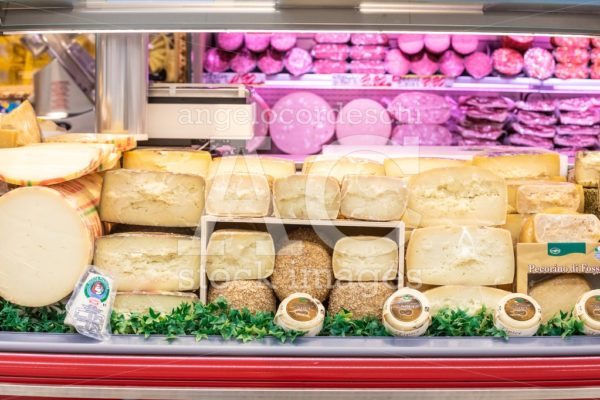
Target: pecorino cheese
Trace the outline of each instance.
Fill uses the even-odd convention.
[[[0,127],[0,148],[12,148],[17,147],[18,140],[18,136],[20,131],[14,128],[9,126],[10,127]]]
[[[200,269],[200,241],[198,237],[158,233],[123,233],[100,237],[97,241],[94,257],[94,264],[101,270],[114,278],[117,290],[122,291],[183,291],[199,289]]]
[[[540,282],[536,283],[528,290],[528,294],[536,300],[540,305],[542,309],[542,323],[545,323],[561,311],[566,312],[571,312],[574,308],[579,298],[585,293],[591,289],[589,283],[581,275],[573,274],[562,274]]]
[[[418,226],[451,225],[501,225],[505,223],[507,210],[507,187],[504,179],[483,168],[470,167],[453,167],[431,170],[417,175],[412,178],[409,185],[409,197],[407,213],[412,212],[411,224],[418,223]]]
[[[364,236],[347,236],[337,241],[334,248],[332,262],[334,275],[336,279],[346,281],[387,281],[396,279],[398,272],[399,251],[398,246],[394,241],[386,237]]]
[[[512,283],[514,279],[515,267],[513,244],[510,232],[505,229],[469,226],[459,227],[440,226],[417,229],[413,231],[406,251],[406,271],[410,282],[437,285],[499,285]]]
[[[500,226],[500,228],[507,230],[510,232],[513,243],[514,246],[518,243],[521,230],[528,216],[520,214],[507,214],[506,223]]]
[[[582,151],[577,153],[575,161],[575,181],[584,187],[597,188],[600,177],[600,151]]]
[[[292,175],[287,177],[276,179],[273,186],[273,197],[275,209],[275,215],[281,218],[314,219],[318,220],[327,219],[337,219],[339,212],[341,199],[340,186],[337,180],[331,177],[314,175]]]
[[[522,214],[531,214],[540,213],[547,209],[551,208],[558,207],[574,211],[583,211],[583,191],[581,186],[572,183],[564,182],[540,182],[536,183],[520,185],[516,192],[516,212]]]
[[[59,143],[74,143],[107,144],[112,144],[117,152],[123,152],[131,150],[136,147],[137,143],[134,135],[122,134],[111,134],[81,133],[67,133],[63,134],[57,135],[44,138],[44,142]]]
[[[552,152],[532,150],[515,151],[493,150],[488,151],[475,155],[472,160],[473,165],[487,169],[504,178],[509,179],[546,179],[560,175],[560,157],[558,153]]]
[[[271,190],[271,177],[267,175],[249,174],[241,174],[237,173],[228,175],[217,175],[209,179],[206,194],[206,213],[210,215],[221,216],[261,217],[270,216],[272,205]]]
[[[510,214],[517,213],[516,204],[517,195],[518,189],[522,186],[526,185],[541,184],[564,183],[566,182],[566,178],[562,176],[556,176],[548,179],[540,180],[529,179],[525,180],[518,179],[516,180],[510,179],[506,180],[507,186],[507,197],[508,207],[507,212]]]
[[[293,160],[275,157],[249,155],[244,156],[230,156],[215,158],[210,164],[208,175],[209,179],[216,175],[231,174],[254,174],[271,176],[273,179],[282,178],[295,174],[296,170],[295,163]]]
[[[427,290],[424,293],[430,303],[431,309],[431,314],[435,316],[442,308],[461,309],[472,315],[477,313],[484,307],[489,311],[493,311],[501,299],[511,293],[504,290],[483,286],[464,286],[451,285],[447,286],[442,286]]]
[[[211,156],[209,152],[200,150],[186,149],[154,148],[144,148],[126,152],[123,156],[123,167],[126,169],[134,169],[188,174],[195,175],[199,175],[205,178],[207,177],[209,168],[211,161]]]
[[[268,278],[273,272],[275,261],[275,248],[273,239],[269,233],[257,231],[228,229],[215,231],[211,236],[208,243],[206,257],[206,273],[210,281],[222,281],[260,279]]]
[[[18,132],[16,139],[16,146],[23,146],[41,142],[41,131],[37,121],[35,112],[30,102],[25,100],[15,109],[2,117],[2,126],[11,127],[17,130]]]
[[[113,310],[120,313],[129,314],[133,313],[144,314],[151,309],[155,312],[159,312],[163,314],[168,314],[183,304],[189,304],[193,306],[199,299],[194,293],[170,292],[118,292],[113,305]]]
[[[302,170],[303,174],[313,175],[330,176],[335,178],[341,183],[346,175],[364,175],[385,176],[385,170],[382,164],[378,162],[362,158],[352,157],[343,157],[333,158],[329,156],[324,156],[310,156],[305,159]]]
[[[204,201],[205,181],[201,176],[163,172],[142,171],[121,169],[105,173],[100,212],[102,221],[124,224],[169,227],[194,227],[198,225],[204,208]]]
[[[530,217],[524,224],[522,228],[519,240],[520,243],[537,243],[560,242],[596,242],[600,241],[600,220],[595,215],[589,214],[576,214],[565,211],[566,213],[555,214],[547,213],[540,213]]]
[[[391,177],[356,175],[347,175],[342,182],[341,197],[341,213],[345,218],[374,221],[383,221],[400,220],[405,212],[408,199],[408,190],[406,182],[399,178]]]
[[[432,169],[465,166],[469,165],[470,161],[462,160],[441,158],[419,157],[405,157],[403,158],[389,158],[384,160],[384,167],[386,176],[398,177],[403,178],[409,177]]]

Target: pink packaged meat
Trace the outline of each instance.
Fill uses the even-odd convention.
[[[346,43],[350,41],[350,33],[317,33],[314,38],[317,43]]]
[[[600,48],[600,37],[591,37],[590,39],[592,46],[596,48]]]
[[[472,120],[467,118],[463,118],[463,119],[459,121],[460,126],[467,129],[476,130],[480,132],[489,132],[503,130],[504,126],[504,122],[497,122],[481,120]]]
[[[593,63],[590,69],[590,75],[591,79],[600,79],[600,61],[595,61],[597,62]]]
[[[398,46],[402,52],[409,55],[413,55],[418,53],[422,51],[424,47],[424,36],[420,34],[403,34],[398,36],[397,40]]]
[[[589,110],[576,112],[575,111],[569,112],[560,112],[560,120],[561,124],[566,125],[572,125],[591,126],[600,123],[600,112],[594,108]]]
[[[545,112],[554,112],[557,106],[556,104],[556,100],[552,99],[544,99],[540,100],[534,100],[520,101],[516,102],[517,109],[528,111]]]
[[[554,139],[554,144],[561,146],[584,147],[596,147],[598,144],[598,139],[596,136],[584,135],[570,135],[566,136],[558,135]]]
[[[489,109],[506,110],[510,110],[514,108],[514,104],[513,100],[507,97],[497,96],[458,96],[458,103],[461,105],[469,106],[481,109]]]
[[[560,63],[556,65],[555,76],[560,79],[587,79],[589,76],[590,70],[587,65],[587,63],[583,64],[574,64]]]
[[[496,146],[500,143],[496,142],[498,141],[481,139],[470,138],[458,137],[456,140],[456,144],[459,146]]]
[[[393,117],[401,123],[408,124],[443,124],[447,122],[451,115],[452,108],[450,103],[443,97],[435,94],[422,92],[408,92],[397,95],[388,105],[388,110]]]
[[[453,142],[453,138],[451,133],[446,127],[439,125],[421,124],[423,125],[404,125],[403,124],[395,126],[392,133],[391,142],[400,146],[415,146],[419,145],[426,146],[450,146]]]
[[[310,54],[305,50],[299,47],[295,47],[287,53],[284,59],[284,64],[289,73],[295,76],[299,76],[304,74],[310,71],[312,67],[312,58]]]
[[[524,52],[532,46],[534,40],[534,36],[524,35],[509,35],[502,38],[503,47],[507,47]]]
[[[474,120],[479,120],[503,123],[507,121],[510,114],[508,110],[480,109],[482,108],[472,107],[467,106],[465,107],[461,107],[461,110],[464,114],[467,117]]]
[[[558,121],[555,115],[551,114],[550,115],[538,112],[518,110],[516,114],[516,120],[524,124],[533,126],[534,125],[544,125],[546,126],[551,125],[555,125]]]
[[[282,151],[289,154],[313,154],[321,151],[323,145],[333,139],[335,127],[335,114],[327,102],[318,95],[308,92],[296,92],[287,95],[277,101],[272,110],[272,116],[269,128],[273,143]]]
[[[322,59],[318,59],[313,62],[313,72],[317,74],[332,74],[345,73],[347,70],[347,63],[344,61],[326,60]]]
[[[560,63],[564,63],[581,64],[588,63],[590,59],[590,52],[586,48],[574,47],[559,47],[554,50],[554,56],[556,60]]]
[[[424,44],[426,49],[430,52],[436,54],[440,54],[446,51],[450,48],[451,40],[450,35],[446,34],[426,34],[424,37]]]
[[[424,76],[429,76],[435,74],[439,68],[439,64],[435,56],[430,54],[426,52],[421,53],[416,55],[410,56],[411,64],[410,68],[413,73],[417,75]]]
[[[524,68],[527,75],[533,78],[542,80],[550,78],[554,73],[556,65],[553,55],[548,50],[541,48],[531,48],[524,54]]]
[[[492,56],[493,64],[494,69],[500,73],[504,75],[512,76],[517,75],[522,71],[524,64],[524,59],[522,55],[517,51],[513,49],[509,48],[499,48],[493,52]]]
[[[440,71],[443,75],[447,77],[454,78],[462,75],[465,69],[464,62],[462,58],[458,54],[452,50],[447,50],[441,57],[439,61],[440,67],[439,66]]]
[[[600,126],[591,126],[569,125],[558,125],[556,128],[556,133],[560,135],[587,135],[600,136]]]
[[[492,59],[486,54],[481,52],[475,52],[465,58],[465,67],[467,71],[472,77],[476,79],[480,79],[490,75],[492,71],[493,67]]]
[[[585,111],[590,109],[596,106],[596,100],[592,97],[577,97],[573,98],[569,98],[561,99],[557,100],[557,106],[558,110],[563,111]]]
[[[599,59],[600,61],[600,48],[593,48],[590,54],[590,59],[592,63],[596,63]]]
[[[551,38],[552,44],[556,47],[573,47],[588,48],[590,44],[590,37],[579,37],[559,36],[555,36]]]
[[[312,52],[313,57],[320,59],[326,59],[340,61],[345,60],[349,57],[350,50],[349,46],[344,44],[336,44],[327,43],[323,44],[317,44],[313,47]]]
[[[284,67],[284,61],[283,63],[284,54],[279,52],[272,49],[269,49],[259,57],[257,64],[259,69],[265,74],[270,75],[281,73]]]
[[[350,69],[351,73],[360,74],[385,74],[385,65],[383,61],[367,60],[353,60],[350,64]]]
[[[355,45],[350,48],[350,58],[353,60],[384,60],[386,56],[387,47],[383,46],[373,45]]]
[[[514,122],[511,126],[513,130],[517,133],[524,135],[528,135],[540,137],[545,138],[553,138],[556,133],[556,129],[554,126],[540,125],[526,125],[518,122]]]
[[[535,136],[516,134],[512,134],[507,137],[507,142],[511,145],[520,146],[535,147],[539,147],[550,150],[554,148],[554,144],[552,140],[553,139],[543,138]]]
[[[453,49],[458,53],[465,55],[471,54],[477,50],[479,43],[479,37],[472,35],[452,35],[451,41]]]
[[[207,50],[204,61],[204,68],[207,72],[214,73],[218,73],[227,71],[229,69],[231,56],[230,54],[220,49],[212,48]]]
[[[256,68],[257,64],[257,59],[255,55],[249,51],[245,49],[235,54],[231,61],[230,66],[233,71],[239,74],[245,74],[250,72]]]
[[[354,45],[386,45],[388,42],[388,36],[385,34],[371,34],[351,34],[351,43]]]
[[[246,48],[250,51],[259,53],[265,51],[269,47],[271,40],[271,33],[246,33],[244,37],[245,41]]]
[[[278,51],[283,52],[287,51],[293,48],[296,44],[297,39],[296,34],[292,33],[286,33],[280,32],[282,33],[273,33],[270,40],[270,43],[273,48]]]
[[[236,32],[219,32],[216,36],[216,42],[218,47],[226,51],[235,51],[239,49],[243,45],[244,41],[244,33]]]
[[[400,50],[396,49],[392,49],[387,52],[386,57],[385,64],[385,68],[388,73],[395,76],[403,76],[409,73],[410,69],[410,61]]]
[[[392,120],[385,108],[377,102],[369,99],[357,99],[351,101],[342,107],[338,115],[335,129],[338,142],[343,145],[385,145],[390,137],[392,129]]]
[[[456,126],[458,132],[460,133],[462,137],[466,138],[479,139],[492,140],[496,140],[502,136],[504,132],[502,129],[479,129],[467,128],[460,125]]]

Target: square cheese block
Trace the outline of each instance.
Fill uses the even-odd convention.
[[[514,253],[511,235],[508,230],[497,228],[468,226],[460,227],[439,226],[417,229],[413,231],[407,248],[406,259],[406,268],[408,280],[414,283],[421,283],[435,285],[473,285],[492,286],[512,283],[514,279],[515,268]]]
[[[516,193],[516,211],[521,214],[532,214],[539,213],[551,208],[562,208],[573,211],[583,211],[583,191],[581,186],[572,183],[564,182],[541,182],[537,183],[525,184],[519,186]]]
[[[275,251],[274,242],[270,234],[266,232],[243,230],[227,230],[216,230],[211,236],[208,243],[206,257],[206,273],[210,281],[222,281],[263,279],[272,275],[275,262]]]
[[[408,190],[407,183],[400,178],[362,175],[347,175],[342,182],[341,197],[341,214],[345,217],[353,219],[376,221],[385,221],[400,220],[405,212],[408,199]]]
[[[142,148],[123,153],[123,167],[126,169],[134,169],[188,174],[199,175],[205,178],[208,176],[208,172],[211,161],[211,156],[209,152],[200,150],[169,148]]]
[[[574,169],[575,173],[575,182],[585,187],[598,187],[598,184],[600,176],[600,151],[582,151],[577,153],[575,161],[575,165]]]
[[[529,230],[526,223],[523,228],[519,242],[533,242],[537,243],[560,242],[596,242],[600,241],[600,222],[599,218],[591,214],[556,214],[542,213],[531,216]]]
[[[355,157],[335,157],[321,155],[306,157],[303,164],[302,173],[310,175],[332,176],[341,183],[343,179],[346,175],[364,175],[385,176],[385,170],[383,164],[372,160]]]
[[[546,179],[560,175],[560,158],[559,154],[554,152],[534,150],[515,150],[491,149],[474,156],[472,160],[473,165],[487,169],[504,178],[509,179]]]
[[[489,311],[493,311],[496,307],[501,299],[510,293],[504,290],[483,286],[471,286],[449,285],[447,286],[442,286],[427,290],[424,293],[430,303],[430,309],[431,315],[437,314],[440,310],[445,308],[452,309],[461,309],[471,315],[478,313],[484,307]]]
[[[583,276],[576,274],[562,274],[536,283],[528,290],[528,294],[532,297],[539,303],[542,310],[542,323],[545,323],[561,311],[568,313],[573,310],[579,298],[585,293],[592,289],[587,281]]]
[[[334,275],[336,279],[346,281],[387,281],[396,279],[399,267],[399,251],[398,244],[389,238],[372,236],[348,236],[337,241],[334,248],[332,262]]]
[[[150,309],[163,314],[169,314],[175,309],[179,307],[183,304],[190,304],[192,307],[198,300],[198,296],[192,293],[174,292],[117,292],[113,306],[113,310],[119,313],[129,314],[133,313],[144,314],[148,313]]]
[[[94,257],[94,264],[102,271],[112,276],[119,291],[183,291],[199,289],[200,273],[200,239],[192,236],[156,233],[123,233],[100,237],[97,241]]]
[[[210,215],[219,216],[264,217],[270,215],[272,202],[271,197],[271,183],[272,179],[268,175],[248,174],[232,174],[228,175],[216,175],[208,181],[208,187],[206,193],[206,213]]]
[[[517,214],[507,214],[506,223],[500,226],[500,228],[508,230],[510,232],[513,243],[515,246],[519,241],[520,233],[523,226],[528,217],[527,215]]]
[[[276,216],[281,218],[304,219],[314,219],[318,220],[329,219],[336,219],[339,213],[341,198],[340,186],[337,180],[331,177],[314,175],[293,175],[283,178],[279,178],[274,181],[273,188],[273,196]]]
[[[539,184],[566,183],[566,177],[560,176],[552,177],[548,179],[540,180],[529,179],[525,180],[517,179],[506,179],[507,187],[507,197],[508,207],[507,212],[510,214],[517,213],[516,204],[517,195],[518,189],[522,186],[526,185]]]
[[[171,227],[194,227],[198,225],[204,209],[205,180],[201,176],[195,175],[122,169],[110,171],[105,173],[100,208],[100,213],[102,221],[109,222],[136,225]]]
[[[384,167],[386,176],[398,177],[403,178],[409,177],[432,169],[463,166],[469,165],[471,161],[443,158],[421,157],[405,157],[401,158],[389,158],[384,160]]]
[[[293,160],[275,157],[251,155],[243,156],[228,156],[216,158],[211,162],[209,170],[209,178],[219,175],[228,174],[251,174],[266,175],[270,176],[274,179],[287,177],[296,173],[296,166]]]
[[[467,166],[469,167],[451,167],[443,169],[434,169],[414,176],[411,180],[409,186],[409,199],[407,212],[411,215],[410,222],[412,226],[459,225],[476,225],[491,226],[504,224],[507,212],[507,187],[504,179],[485,169]]]

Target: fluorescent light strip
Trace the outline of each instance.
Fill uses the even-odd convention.
[[[381,3],[365,2],[360,4],[359,9],[361,13],[391,13],[414,14],[483,14],[483,6],[479,4],[454,4],[450,5],[446,4],[433,4],[403,3]]]

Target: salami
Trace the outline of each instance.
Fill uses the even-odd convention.
[[[600,61],[597,61],[591,66],[590,71],[590,75],[592,79],[600,79]]]
[[[516,114],[516,120],[521,123],[532,126],[537,125],[545,125],[543,126],[555,125],[558,121],[555,115],[551,114],[550,115],[538,112],[528,111],[519,110]]]
[[[436,94],[421,92],[409,92],[400,94],[393,99],[388,106],[388,110],[393,117],[401,123],[408,124],[443,124],[447,122],[451,115],[451,106],[446,99]]]
[[[600,48],[593,48],[590,54],[590,59],[592,63],[594,63],[598,62],[599,59],[600,61]]]
[[[522,110],[528,111],[543,112],[554,112],[557,106],[556,104],[556,100],[552,99],[548,100],[538,100],[518,101],[516,104],[517,109]]]
[[[512,134],[507,137],[508,144],[518,146],[536,147],[540,147],[546,149],[554,149],[554,144],[552,139],[543,138],[534,136],[517,134]]]
[[[391,142],[397,145],[404,146],[413,146],[417,145],[430,146],[450,146],[453,142],[452,135],[445,126],[424,124],[422,125],[398,125],[393,129]]]
[[[546,49],[535,47],[537,48],[528,49],[524,56],[524,68],[527,75],[533,78],[543,80],[550,78],[554,73],[556,65],[553,55]]]
[[[281,53],[272,49],[269,49],[259,57],[257,64],[259,69],[265,74],[270,75],[281,73],[284,67],[283,57],[283,53]]]
[[[314,73],[319,74],[330,74],[345,73],[347,70],[347,63],[344,61],[324,60],[315,60],[313,63],[313,69]]]
[[[559,99],[557,102],[558,104],[557,108],[561,111],[586,111],[596,106],[595,99],[591,97],[578,97],[574,98]]]
[[[270,43],[273,48],[278,51],[283,52],[287,51],[293,48],[296,44],[297,39],[296,34],[292,33],[287,33],[282,32],[278,33],[273,33],[271,37]]]
[[[349,46],[344,44],[332,44],[329,43],[325,44],[318,44],[313,47],[312,52],[313,57],[320,59],[326,59],[340,61],[346,60],[349,56],[350,50]]]
[[[589,135],[600,136],[600,126],[590,126],[568,125],[557,125],[556,130],[557,134],[562,135]]]
[[[511,126],[513,130],[517,133],[524,135],[528,135],[540,137],[545,138],[553,138],[556,134],[556,129],[554,126],[540,125],[526,125],[518,122],[514,122]]]
[[[236,54],[231,60],[230,66],[233,71],[239,74],[244,74],[248,73],[252,71],[256,68],[257,62],[256,56],[248,50],[244,49]]]
[[[346,104],[339,112],[336,123],[336,135],[339,143],[343,145],[386,145],[392,130],[392,122],[388,113],[382,105],[375,101],[368,99],[356,99]]]
[[[400,50],[396,49],[392,49],[387,52],[385,63],[385,68],[388,73],[395,76],[403,76],[409,73],[410,69],[410,61]]]
[[[576,112],[560,112],[560,120],[561,124],[566,125],[592,126],[596,124],[600,123],[600,113],[594,109],[589,110]]]
[[[440,72],[445,76],[453,78],[457,77],[463,74],[465,68],[463,59],[455,52],[452,50],[448,50],[440,57]]]
[[[398,46],[403,53],[410,55],[414,55],[422,51],[424,47],[424,39],[423,35],[419,34],[403,34],[398,37],[397,42],[398,42]]]
[[[481,109],[489,109],[506,110],[510,110],[514,108],[514,102],[510,98],[499,96],[459,96],[458,103],[461,105],[469,106]]]
[[[284,64],[289,73],[295,76],[299,76],[309,72],[312,67],[312,58],[309,53],[305,50],[299,47],[295,47],[287,53],[284,59]]]
[[[421,53],[411,57],[411,64],[410,68],[413,73],[417,75],[424,76],[430,76],[436,73],[439,68],[439,64],[433,55],[426,52]]]
[[[212,48],[206,51],[204,62],[204,67],[207,72],[214,73],[218,73],[227,71],[229,69],[231,56],[228,53],[220,49]]]
[[[347,33],[317,33],[314,38],[317,43],[336,43],[340,44],[349,43],[351,34]]]
[[[265,51],[269,47],[271,40],[271,33],[246,33],[244,37],[246,48],[251,51],[259,53]]]
[[[554,56],[556,60],[560,63],[579,64],[584,64],[589,62],[590,58],[590,52],[586,48],[574,47],[559,47],[554,50]]]
[[[497,140],[503,135],[504,131],[501,129],[481,129],[483,130],[468,128],[464,127],[460,125],[457,125],[457,130],[461,135],[462,137],[467,138],[481,139],[490,140]]]
[[[480,52],[475,52],[465,58],[465,67],[469,75],[476,79],[480,79],[490,75],[493,69],[493,65],[492,60],[487,54]]]
[[[385,74],[385,66],[384,62],[380,61],[370,60],[353,60],[350,64],[350,69],[352,73],[359,74]]]
[[[232,52],[238,50],[243,45],[244,41],[244,34],[239,32],[218,32],[216,38],[216,42],[218,47],[226,51]]]
[[[383,46],[371,45],[357,45],[351,47],[350,52],[350,58],[353,60],[384,60],[386,56],[387,47]]]
[[[560,146],[583,147],[594,147],[598,145],[598,140],[596,136],[584,135],[569,135],[565,136],[561,135],[557,135],[554,139],[554,143]]]
[[[534,36],[524,35],[511,35],[509,36],[504,36],[502,40],[503,46],[524,52],[532,46],[534,40]]]
[[[351,43],[354,45],[387,45],[388,41],[388,36],[385,34],[377,34],[374,33],[370,34],[351,34]]]
[[[479,44],[479,40],[477,36],[471,35],[453,35],[451,39],[452,48],[458,53],[465,55],[471,54],[477,50]]]
[[[590,70],[586,64],[576,64],[560,63],[556,65],[555,77],[562,79],[588,79]]]
[[[428,51],[435,54],[440,54],[444,52],[450,48],[451,39],[450,35],[446,34],[426,34],[424,37],[424,45],[427,50]]]
[[[555,36],[551,38],[552,44],[556,47],[573,47],[588,48],[590,44],[590,37],[579,37],[559,36]]]
[[[509,48],[501,48],[494,51],[492,55],[493,65],[494,69],[498,72],[504,75],[512,76],[517,75],[523,70],[524,62],[523,56],[517,51],[513,49]]]
[[[600,37],[594,37],[590,38],[592,46],[596,48],[600,48]]]

